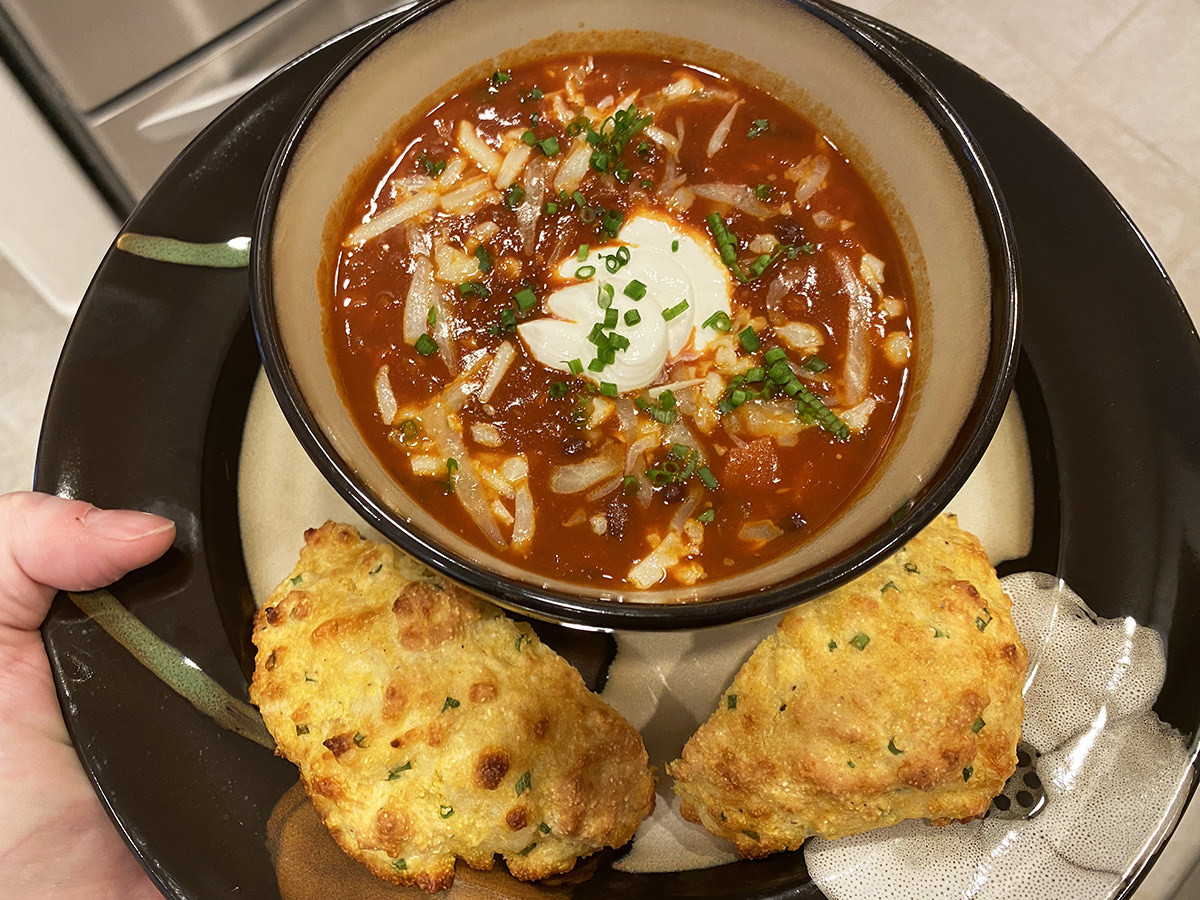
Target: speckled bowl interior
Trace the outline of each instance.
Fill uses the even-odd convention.
[[[321,471],[352,506],[398,545],[448,575],[534,616],[600,627],[689,628],[767,614],[824,592],[892,551],[941,510],[969,475],[998,423],[1012,380],[1017,348],[1017,292],[1015,263],[1003,206],[969,137],[932,87],[892,51],[861,34],[827,7],[776,0],[660,0],[649,7],[640,0],[610,0],[602,4],[565,0],[454,0],[425,5],[355,53],[313,97],[277,157],[260,203],[254,243],[254,318],[266,371],[290,425]],[[832,523],[791,554],[749,572],[684,589],[621,590],[609,585],[584,586],[535,576],[470,544],[426,513],[388,475],[354,426],[326,359],[317,282],[328,221],[350,181],[399,121],[420,111],[446,88],[538,54],[600,48],[661,52],[756,83],[808,115],[854,161],[887,207],[903,244],[917,292],[918,366],[898,434],[870,482]]]

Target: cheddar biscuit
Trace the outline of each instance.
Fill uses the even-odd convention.
[[[1022,720],[1026,654],[1011,618],[1011,606],[978,540],[959,528],[953,516],[942,516],[886,562],[834,592],[790,611],[739,671],[714,712],[669,767],[685,818],[734,843],[741,856],[756,858],[799,847],[810,835],[835,838],[913,818],[929,818],[935,825],[982,816],[1014,770]]]
[[[253,638],[258,650],[251,694],[278,745],[277,752],[296,764],[312,802],[341,847],[384,880],[433,892],[452,885],[456,858],[486,870],[500,854],[516,877],[529,881],[570,870],[580,857],[625,844],[654,805],[653,781],[641,737],[623,718],[588,690],[578,672],[539,640],[530,627],[510,619],[385,544],[363,540],[352,527],[331,523],[307,532],[298,563],[255,617]]]

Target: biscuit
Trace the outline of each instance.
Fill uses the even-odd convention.
[[[383,880],[435,892],[451,886],[457,858],[478,869],[490,869],[499,854],[515,877],[529,881],[570,870],[579,858],[626,843],[654,804],[654,784],[643,742],[634,727],[587,689],[579,673],[540,641],[530,627],[509,618],[385,544],[363,540],[351,526],[329,523],[306,533],[298,564],[255,617],[256,665],[250,693],[282,755],[297,765],[312,802],[339,845]]]
[[[835,838],[913,818],[928,818],[936,825],[982,816],[1014,770],[1022,720],[1026,653],[1011,619],[1011,606],[978,540],[958,527],[955,517],[943,515],[880,566],[827,595],[790,611],[743,665],[708,721],[689,739],[680,757],[668,766],[684,817],[734,844],[742,857],[755,858],[798,847],[811,835]]]

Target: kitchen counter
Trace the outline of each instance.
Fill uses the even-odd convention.
[[[970,4],[946,0],[859,0],[851,4],[931,43],[987,77],[1045,122],[1088,164],[1137,223],[1174,282],[1194,322],[1200,319],[1200,4],[1195,0],[1010,0]],[[0,328],[7,350],[0,358],[0,492],[30,487],[39,423],[58,353],[88,279],[118,226],[75,172],[4,70],[0,70],[0,116],[7,124],[0,150]],[[1134,896],[1139,900],[1200,897],[1200,870],[1189,880],[1200,851],[1200,806],[1192,805],[1160,859]],[[53,246],[52,253],[32,262],[29,247]],[[1130,316],[1136,315],[1138,298],[1129,297]]]

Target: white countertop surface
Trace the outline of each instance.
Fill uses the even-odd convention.
[[[1200,0],[999,0],[967,3],[960,0],[858,0],[850,4],[916,35],[977,70],[1044,121],[1093,169],[1139,226],[1172,279],[1194,321],[1200,317]],[[6,352],[0,356],[0,491],[29,488],[41,415],[54,368],[74,310],[117,225],[80,183],[5,71],[0,68],[0,116],[7,124],[0,146],[0,324]],[[1192,805],[1161,857],[1134,896],[1139,900],[1200,897],[1200,881],[1184,883],[1200,853],[1200,806]],[[28,257],[29,237],[50,231],[57,235],[49,262]],[[67,184],[79,199],[64,208],[57,195]],[[1136,315],[1138,297],[1130,297],[1130,315]]]

